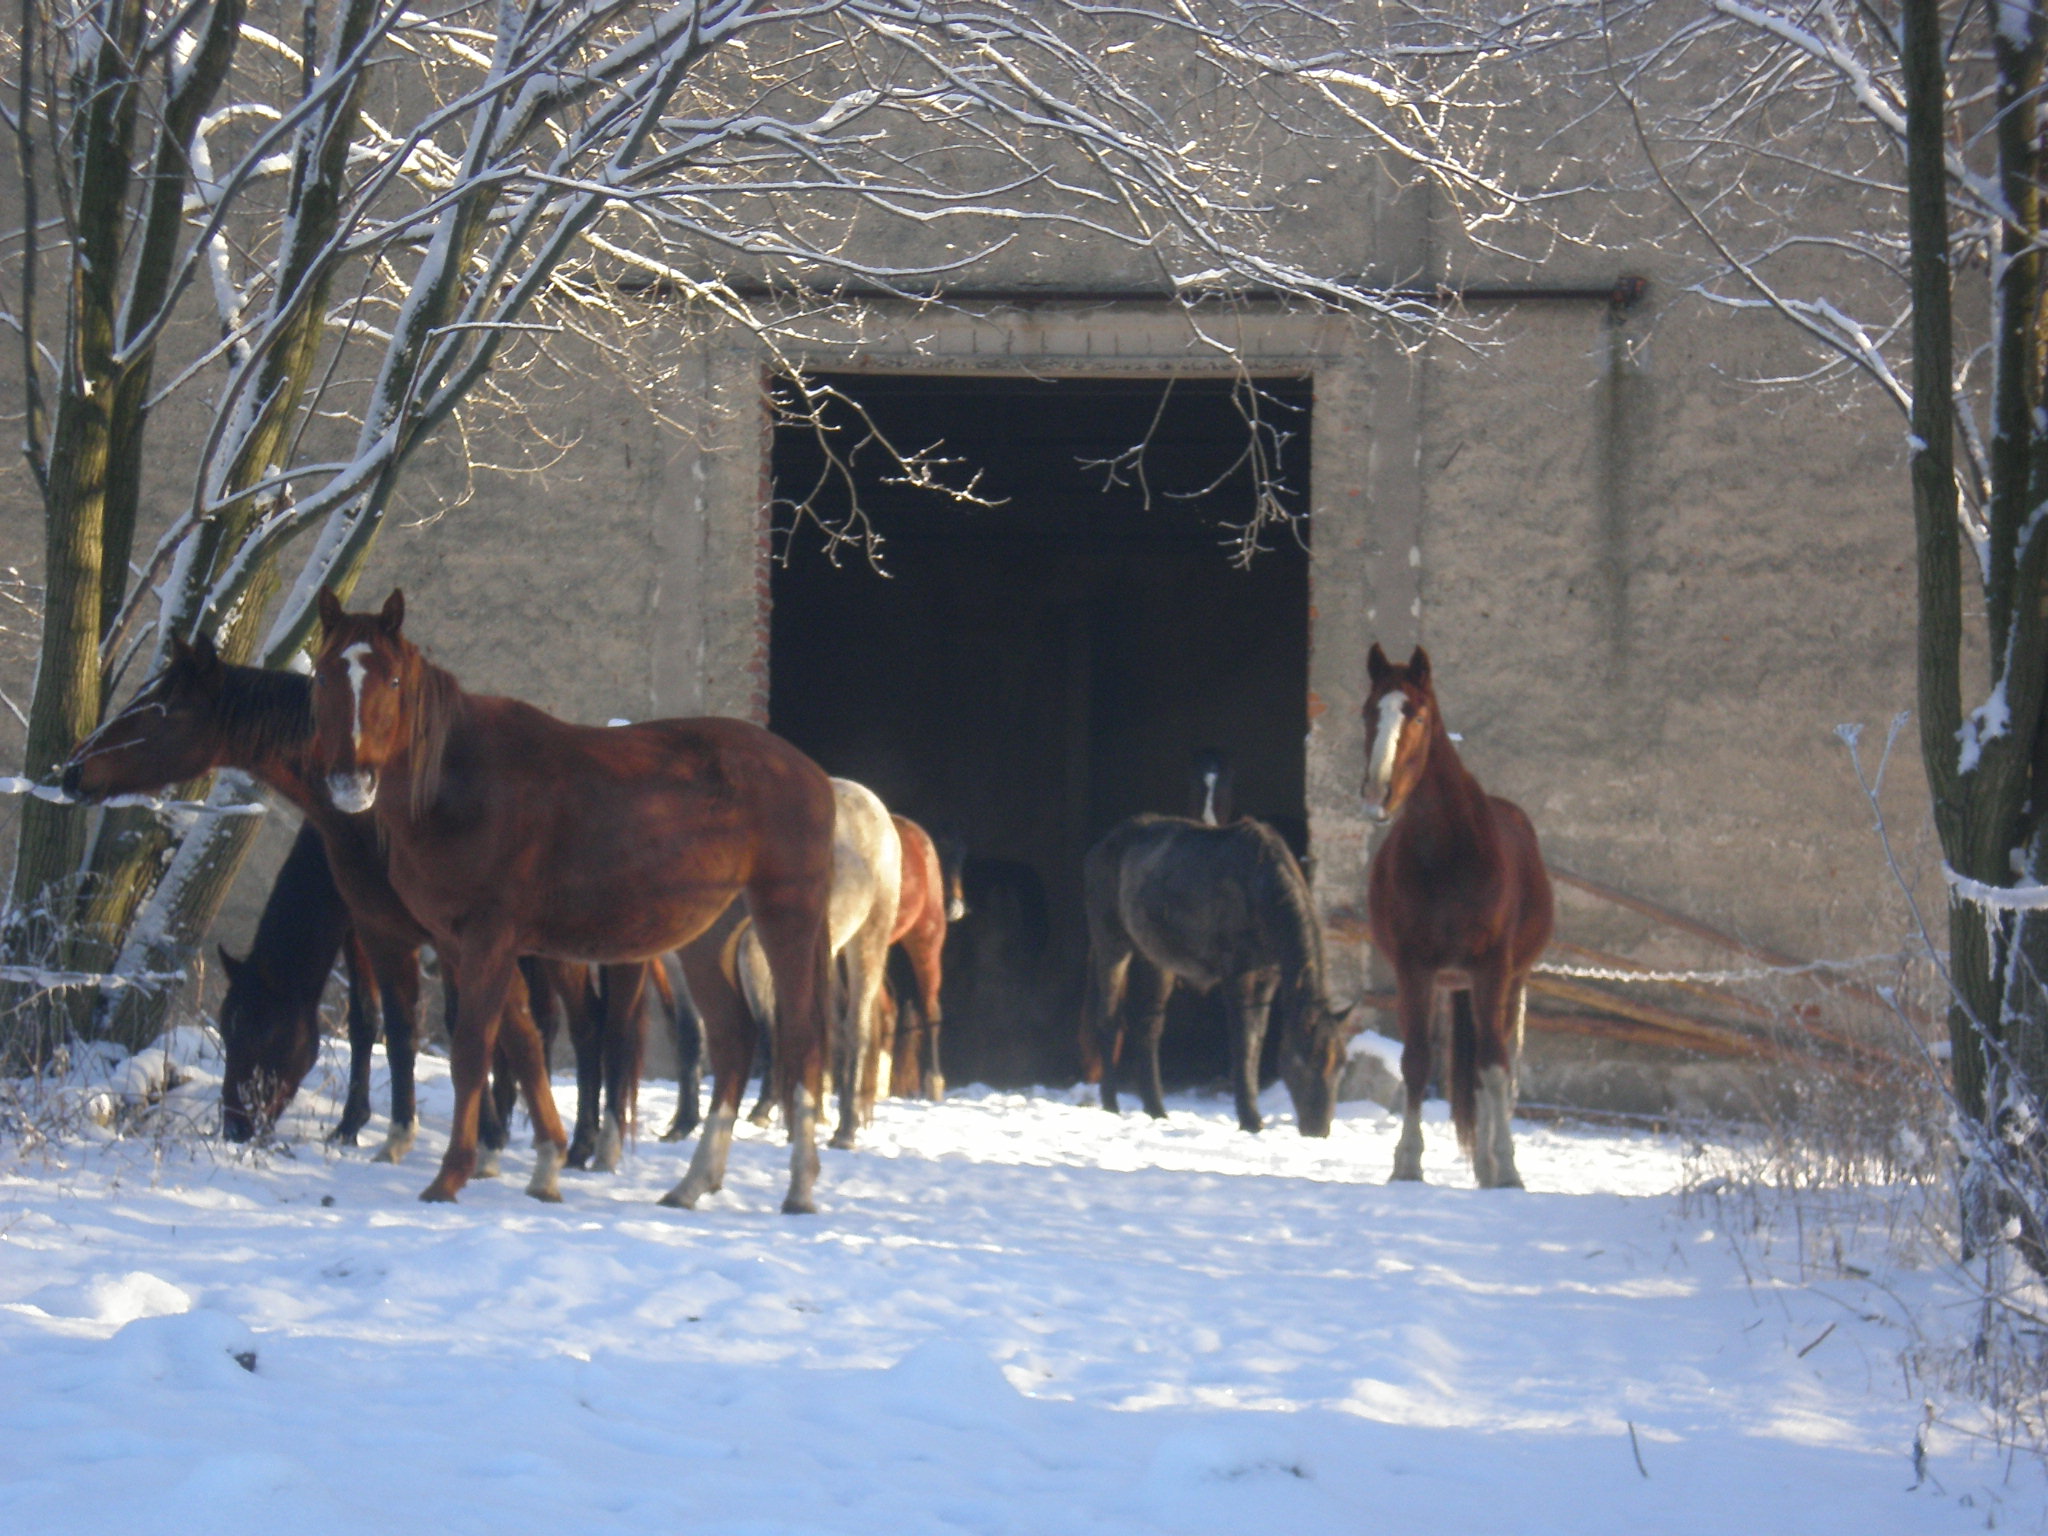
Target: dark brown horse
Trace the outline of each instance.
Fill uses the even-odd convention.
[[[785,1211],[812,1210],[827,974],[825,914],[832,869],[834,794],[825,773],[788,743],[747,722],[710,718],[603,728],[567,724],[517,700],[467,694],[451,674],[429,663],[403,633],[404,598],[395,590],[378,613],[347,613],[330,590],[318,601],[324,634],[313,673],[316,749],[329,795],[344,812],[374,811],[393,886],[456,970],[460,1006],[452,1033],[457,1116],[442,1170],[421,1198],[452,1200],[472,1172],[482,1079],[520,953],[594,962],[654,959],[701,936],[741,894],[769,960],[777,995],[777,1057],[793,1151]],[[747,1064],[719,1059],[713,1111],[685,1179],[664,1198],[686,1205],[718,1184]]]
[[[338,811],[318,786],[311,760],[311,683],[304,675],[227,665],[204,638],[190,647],[174,640],[171,662],[79,747],[64,769],[65,790],[90,799],[150,790],[224,767],[247,771],[302,810],[326,857],[332,890],[340,892],[352,929],[351,1084],[337,1139],[351,1145],[369,1115],[368,1081],[377,1005],[381,1004],[392,1076],[391,1132],[376,1159],[397,1162],[409,1149],[418,1130],[414,1074],[418,1018],[419,948],[427,936],[390,885],[374,820]],[[237,1055],[245,1073],[229,1072],[224,1083],[224,1129],[230,1136],[259,1129],[255,1116],[288,1103],[317,1046],[315,1020],[303,993],[324,986],[332,951],[324,964],[312,964],[289,984],[265,971],[243,974],[251,1011],[236,1010],[236,1031],[246,1026],[263,1047]],[[544,1075],[519,1074],[538,1127],[555,1116],[540,1041],[526,1010],[522,985],[507,1044],[531,1034],[531,1049],[513,1057]],[[553,1175],[542,1168],[528,1188],[540,1198],[552,1197]],[[318,899],[322,889],[310,882],[294,887],[287,904]],[[301,910],[292,921],[319,928],[327,917]],[[289,998],[280,1015],[261,1023],[254,1015]]]
[[[1431,1012],[1437,987],[1453,987],[1450,1094],[1454,1124],[1482,1187],[1521,1187],[1512,1146],[1511,1123],[1528,976],[1549,941],[1554,925],[1554,898],[1533,827],[1517,805],[1486,793],[1458,758],[1437,703],[1428,655],[1418,646],[1405,666],[1391,663],[1376,643],[1369,654],[1370,689],[1364,707],[1367,766],[1363,792],[1369,814],[1394,821],[1373,858],[1369,874],[1370,925],[1375,945],[1394,970],[1404,1045],[1402,1064],[1407,1106],[1392,1177],[1398,1180],[1422,1179],[1421,1105],[1429,1074]]]
[[[1259,1062],[1270,1011],[1280,1025],[1282,1070],[1303,1136],[1327,1136],[1332,1123],[1337,1082],[1345,1061],[1350,1008],[1334,1013],[1325,998],[1321,931],[1297,864],[1278,835],[1256,820],[1214,827],[1189,819],[1141,814],[1114,827],[1085,857],[1083,875],[1090,951],[1083,1031],[1095,1039],[1104,1108],[1118,1110],[1116,1078],[1125,1032],[1125,1004],[1135,1010],[1146,1059],[1139,1089],[1148,1114],[1165,1117],[1158,1048],[1168,1000],[1178,979],[1204,991],[1221,987],[1232,1035],[1236,1107],[1242,1129],[1258,1132],[1263,1122],[1257,1103]]]

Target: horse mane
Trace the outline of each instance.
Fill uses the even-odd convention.
[[[1259,909],[1277,916],[1272,937],[1280,953],[1280,994],[1288,1000],[1287,1017],[1298,1017],[1303,1001],[1324,1001],[1324,958],[1320,924],[1314,912],[1305,878],[1280,835],[1262,823],[1242,822],[1237,825],[1252,828],[1256,833]]]
[[[449,736],[467,716],[467,696],[454,674],[430,662],[417,647],[412,647],[415,670],[408,750],[412,814],[416,820],[438,795],[442,783]]]
[[[217,719],[223,734],[256,759],[281,758],[302,754],[309,747],[314,731],[310,677],[295,672],[227,664],[220,669],[223,682],[218,696]]]

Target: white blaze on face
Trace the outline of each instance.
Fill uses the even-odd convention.
[[[1209,770],[1202,775],[1205,786],[1205,797],[1201,819],[1204,824],[1211,826],[1219,825],[1215,808],[1215,793],[1218,776],[1216,770]]]
[[[1390,783],[1406,721],[1404,717],[1404,695],[1397,691],[1385,695],[1380,702],[1370,771],[1371,783],[1384,790]]]
[[[364,684],[367,677],[367,659],[373,649],[368,642],[360,642],[346,648],[341,655],[347,666],[352,698],[352,721],[353,743],[359,753],[362,744]]]
[[[331,801],[346,814],[359,814],[373,807],[378,783],[375,776],[358,767],[353,773],[331,773],[327,779]],[[367,659],[373,648],[366,642],[360,642],[345,649],[341,655],[347,666],[351,692],[352,744],[355,753],[359,755],[362,747],[364,687],[367,677]]]

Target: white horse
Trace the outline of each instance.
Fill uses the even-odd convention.
[[[883,802],[870,789],[846,779],[833,778],[836,812],[832,877],[827,916],[829,941],[834,962],[832,1076],[839,1091],[840,1123],[829,1145],[845,1150],[854,1146],[859,1125],[870,1116],[877,1086],[862,1075],[876,1031],[887,956],[896,921],[901,885],[901,839]],[[730,950],[733,979],[754,1018],[765,1021],[774,1019],[774,989],[765,953],[749,923],[743,923]]]

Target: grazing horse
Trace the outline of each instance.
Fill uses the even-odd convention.
[[[1391,663],[1377,643],[1368,656],[1370,688],[1363,708],[1368,762],[1363,791],[1369,815],[1392,824],[1372,859],[1369,874],[1370,927],[1375,945],[1394,970],[1404,1045],[1402,1064],[1407,1103],[1392,1178],[1422,1179],[1421,1105],[1429,1074],[1431,1009],[1438,986],[1453,986],[1450,1095],[1456,1132],[1482,1187],[1520,1187],[1510,1128],[1528,976],[1554,931],[1554,897],[1532,824],[1517,805],[1486,793],[1463,765],[1441,716],[1427,653],[1418,646],[1405,666]]]
[[[369,817],[342,814],[322,794],[309,760],[312,735],[311,684],[303,675],[229,665],[204,638],[191,645],[173,639],[171,662],[75,750],[62,775],[66,792],[92,799],[153,789],[224,767],[248,772],[299,808],[325,850],[333,887],[345,901],[352,930],[351,1083],[342,1121],[332,1138],[350,1146],[369,1116],[369,1069],[376,1024],[364,995],[382,1004],[392,1077],[391,1131],[374,1160],[396,1162],[410,1149],[418,1129],[414,1075],[418,1010],[418,948],[427,936],[389,885],[377,830]],[[514,1060],[537,1127],[555,1118],[538,1038],[522,1003],[514,1009],[512,1036],[532,1035],[533,1051]],[[289,1008],[306,1034],[300,1044],[275,1031],[262,1032],[273,1053],[263,1061],[274,1091],[288,1062],[312,1059],[312,1012]],[[249,1083],[231,1074],[224,1080],[224,1130],[230,1137],[257,1129],[246,1114]],[[268,969],[244,973],[244,986],[274,996]],[[529,1188],[538,1198],[553,1198],[552,1174],[541,1168]],[[332,956],[312,973],[323,987]],[[292,1077],[278,1108],[295,1092],[300,1078]],[[493,1129],[492,1156],[503,1137]],[[240,1058],[254,1068],[253,1054]]]
[[[465,693],[453,675],[429,662],[403,633],[404,597],[395,589],[378,613],[347,613],[330,589],[318,597],[324,636],[313,669],[316,754],[328,793],[343,812],[373,811],[394,888],[455,969],[459,999],[451,1055],[457,1114],[442,1168],[421,1198],[452,1201],[472,1172],[484,1072],[521,953],[595,962],[654,959],[701,936],[742,894],[777,987],[778,1060],[793,1151],[785,1211],[815,1210],[815,1116],[822,1076],[822,1012],[829,977],[825,919],[831,884],[834,804],[831,781],[796,748],[750,723],[712,717],[597,728],[568,724],[518,700]],[[737,1111],[739,1084],[723,1062],[712,1114],[686,1177],[665,1198],[684,1205],[714,1186]]]
[[[1349,1034],[1349,1009],[1333,1013],[1324,995],[1322,938],[1300,870],[1277,833],[1253,820],[1216,828],[1188,819],[1140,814],[1112,829],[1085,857],[1083,879],[1090,945],[1084,1033],[1093,1037],[1102,1066],[1101,1097],[1104,1108],[1117,1111],[1116,1069],[1122,1050],[1126,999],[1137,1007],[1147,1061],[1140,1092],[1148,1114],[1165,1117],[1158,1048],[1167,1003],[1177,979],[1203,991],[1222,986],[1232,1035],[1236,1106],[1241,1128],[1255,1133],[1263,1127],[1257,1102],[1260,1053],[1271,1010],[1280,1022],[1282,1070],[1303,1136],[1328,1136]]]
[[[871,1044],[879,1034],[876,1019],[889,948],[896,926],[903,851],[897,828],[878,795],[853,781],[834,777],[835,821],[827,931],[830,955],[836,963],[832,1075],[839,1094],[840,1121],[830,1145],[845,1150],[855,1146],[858,1127],[871,1116],[875,1087],[871,1066]],[[725,970],[756,1020],[773,1019],[778,991],[759,937],[750,923],[737,933],[723,956]],[[766,1087],[754,1113],[757,1122],[766,1122]]]
[[[956,861],[950,879],[933,838],[915,822],[901,815],[892,818],[902,846],[900,894],[891,941],[907,959],[915,986],[903,992],[893,1028],[878,1028],[874,1034],[873,1053],[890,1057],[889,1092],[895,1096],[944,1100],[945,1082],[940,1057],[942,957],[949,920],[965,914]],[[880,1091],[882,1068],[879,1059],[868,1075]]]

